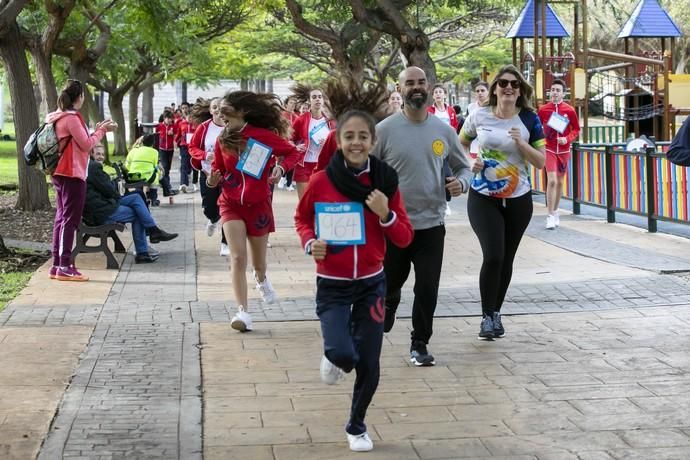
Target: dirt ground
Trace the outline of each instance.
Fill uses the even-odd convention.
[[[54,210],[26,212],[14,209],[17,196],[13,193],[1,193],[0,198],[0,235],[5,240],[9,239],[45,243],[51,243],[52,237]],[[16,271],[33,271],[43,263],[49,256],[48,252],[37,253],[26,251],[16,251],[11,249],[7,253],[0,253],[0,273],[4,273]]]

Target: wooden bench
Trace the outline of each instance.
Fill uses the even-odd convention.
[[[89,226],[82,222],[78,229],[76,241],[76,246],[73,252],[73,259],[76,259],[77,255],[81,253],[96,253],[101,252],[106,256],[108,269],[119,269],[119,263],[108,246],[108,238],[113,240],[115,253],[126,253],[126,249],[120,239],[117,233],[125,230],[125,225],[121,223],[115,223],[96,226]],[[91,237],[100,238],[100,244],[97,246],[90,246],[86,244]]]

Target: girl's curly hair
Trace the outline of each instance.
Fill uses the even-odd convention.
[[[375,84],[366,85],[358,84],[354,78],[345,76],[339,79],[332,79],[326,82],[324,92],[327,100],[326,105],[334,118],[338,119],[345,113],[351,110],[356,110],[366,112],[374,116],[377,121],[383,120],[387,115],[387,102],[389,94],[384,82],[379,82]]]
[[[212,114],[210,112],[210,104],[215,98],[206,99],[199,97],[192,106],[189,112],[189,119],[193,124],[197,126],[208,120],[212,118]]]
[[[226,94],[222,100],[221,113],[226,116],[241,116],[249,125],[270,130],[283,137],[287,137],[290,127],[288,122],[282,114],[283,109],[279,98],[276,94],[264,93],[256,93],[249,91],[234,91]],[[239,152],[244,148],[240,140],[242,137],[238,130],[226,126],[219,138],[220,144],[228,150]]]
[[[301,83],[297,83],[290,87],[290,92],[291,90],[293,96],[297,101],[299,103],[308,103],[310,99],[310,93],[314,90],[320,88],[311,87],[307,85]]]

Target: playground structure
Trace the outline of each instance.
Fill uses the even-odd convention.
[[[581,137],[585,143],[589,140],[589,114],[624,122],[624,137],[646,135],[662,141],[669,140],[675,130],[675,114],[690,114],[690,110],[681,107],[690,107],[690,100],[685,100],[690,80],[684,75],[678,76],[670,74],[676,38],[683,34],[657,0],[641,0],[617,37],[625,40],[623,53],[588,48],[588,21],[587,0],[529,0],[506,36],[512,39],[512,53],[513,63],[535,87],[535,104],[540,105],[547,101],[547,90],[555,78],[563,79],[570,88],[570,103],[579,111],[583,126]],[[573,7],[573,22],[572,51],[563,51],[563,41],[571,36],[550,4],[567,4]],[[640,52],[640,40],[658,39],[660,46],[653,52]],[[591,67],[595,60],[605,65]]]
[[[606,209],[607,222],[615,222],[617,213],[621,212],[646,217],[648,231],[655,232],[659,220],[690,224],[690,174],[686,168],[672,164],[666,159],[665,151],[675,130],[675,115],[690,115],[690,76],[672,74],[675,39],[682,34],[677,26],[656,0],[640,0],[618,35],[624,42],[624,53],[588,48],[587,0],[529,0],[507,36],[513,40],[513,62],[533,85],[537,105],[547,101],[547,90],[554,78],[562,78],[570,87],[570,103],[577,108],[584,126],[581,132],[582,143],[574,143],[564,183],[563,197],[572,200],[574,214],[579,214],[583,205]],[[571,40],[573,52],[563,51],[563,41],[569,34],[549,3],[569,4],[573,6],[574,34]],[[588,125],[591,114],[623,122],[620,126],[605,126],[609,137],[603,140],[598,134],[607,134]],[[624,139],[641,135],[654,136],[655,145],[646,145],[639,151],[628,151]],[[534,191],[546,192],[546,177],[542,170],[531,168],[531,180]],[[654,51],[641,51],[643,39],[649,46],[651,40],[658,40]],[[596,144],[588,143],[593,134],[597,135]],[[528,51],[529,40],[533,48]]]

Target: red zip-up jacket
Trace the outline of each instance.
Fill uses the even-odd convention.
[[[163,122],[158,124],[156,129],[159,136],[159,150],[165,150],[167,151],[174,150],[174,140],[177,134],[176,131],[176,127],[174,123],[171,125],[167,125]],[[169,135],[168,131],[172,129],[173,133]]]
[[[291,140],[297,145],[304,144],[304,148],[299,163],[303,165],[304,159],[304,155],[309,149],[310,140],[309,137],[309,126],[312,119],[311,112],[308,111],[301,115],[293,122]],[[328,125],[329,129],[335,129],[335,120],[325,118],[328,120]],[[322,112],[322,116],[326,117],[326,114]]]
[[[247,124],[241,131],[245,142],[253,139],[271,148],[271,157],[264,168],[260,180],[238,170],[237,165],[240,157],[238,152],[230,152],[222,148],[218,140],[216,140],[212,169],[220,171],[223,178],[219,185],[222,191],[221,199],[245,205],[258,203],[267,199],[270,195],[269,179],[274,162],[272,158],[277,157],[281,160],[278,163],[285,173],[295,166],[300,154],[296,147],[289,141],[272,131],[262,128],[252,126]]]
[[[455,131],[457,132],[459,124],[459,121],[456,114],[454,108],[446,104],[445,106],[450,120],[450,124]],[[436,113],[436,107],[432,104],[427,110],[429,113],[434,114]]]
[[[333,129],[325,140],[318,158],[317,164],[314,171],[318,171],[325,170],[328,164],[338,148],[336,138],[336,131],[337,130]]]
[[[550,102],[540,107],[538,111],[538,115],[543,126],[547,151],[557,154],[569,153],[571,147],[571,142],[578,138],[580,131],[579,119],[575,110],[572,106],[564,102],[557,104]],[[560,134],[554,129],[548,126],[549,117],[555,112],[569,119],[569,123],[564,132]],[[566,137],[567,143],[563,145],[559,145],[557,141],[557,137]]]
[[[190,161],[193,168],[200,171],[202,170],[202,166],[201,162],[206,159],[205,141],[209,125],[214,122],[212,118],[205,121],[201,124],[197,126],[188,147],[189,147],[189,153],[191,157]]]
[[[188,146],[187,138],[187,134],[194,134],[194,129],[191,123],[186,118],[182,117],[175,121],[175,128],[176,134],[175,141],[178,146]]]
[[[364,214],[366,242],[364,245],[330,246],[324,259],[316,262],[318,276],[332,279],[353,280],[371,277],[383,272],[383,264],[386,248],[386,237],[398,247],[405,248],[412,242],[414,231],[407,215],[400,191],[398,189],[389,200],[388,205],[393,214],[393,218],[383,225],[377,215],[365,207]],[[333,203],[352,202],[337,190],[328,177],[326,171],[319,171],[313,175],[297,208],[295,215],[295,225],[304,248],[316,239],[315,224],[315,203],[320,202]],[[370,185],[369,168],[358,175],[361,182]]]

